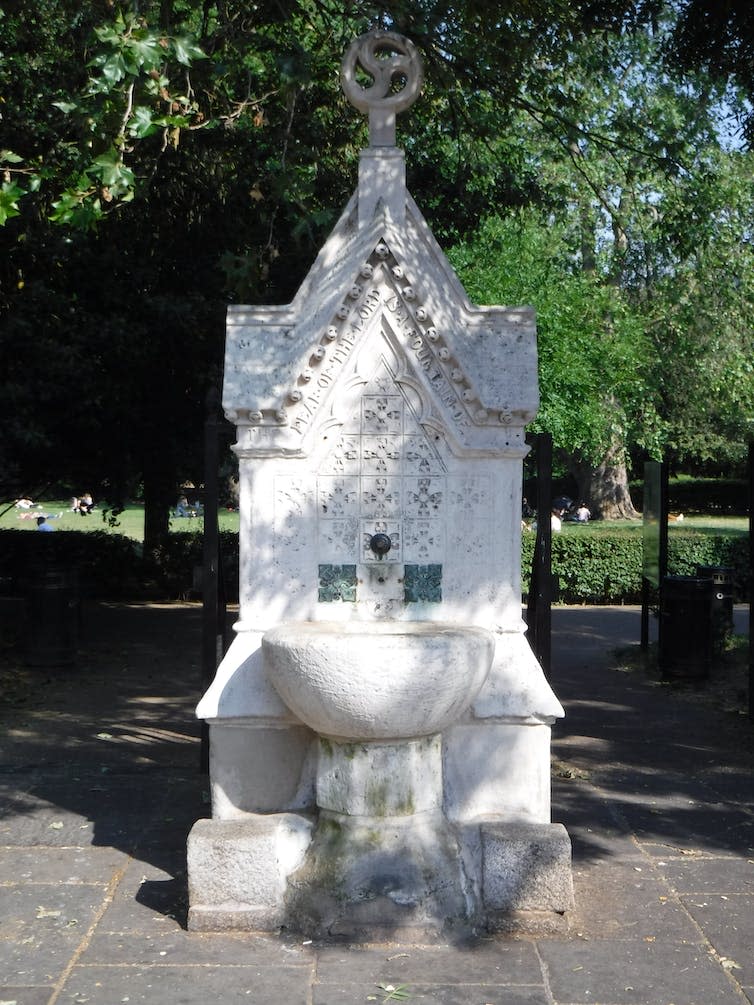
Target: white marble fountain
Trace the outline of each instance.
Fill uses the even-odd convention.
[[[188,841],[190,929],[296,930],[315,936],[373,937],[406,932],[559,930],[572,903],[570,841],[562,825],[550,823],[550,728],[562,711],[523,635],[520,581],[520,534],[524,430],[538,406],[535,320],[531,308],[475,307],[469,300],[405,186],[404,154],[395,144],[395,115],[414,102],[423,85],[420,59],[407,38],[375,31],[353,42],[342,64],[342,86],[351,103],[370,114],[370,146],[361,153],[358,187],[291,305],[229,308],[223,405],[236,427],[241,486],[240,609],[235,638],[197,712],[210,726],[212,818],[196,822]]]

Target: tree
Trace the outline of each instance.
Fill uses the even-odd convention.
[[[699,125],[717,93],[705,81],[682,88],[662,79],[673,100],[647,136],[642,86],[660,78],[632,68],[650,62],[640,49],[658,12],[675,9],[657,0],[559,0],[428,3],[424,0],[337,3],[333,0],[263,0],[256,4],[186,0],[98,0],[82,8],[68,0],[20,0],[0,18],[0,93],[4,100],[0,136],[1,311],[7,338],[34,334],[22,351],[30,367],[46,354],[50,379],[32,396],[24,386],[24,369],[15,369],[12,413],[0,460],[16,478],[78,476],[80,461],[105,489],[144,480],[156,539],[166,530],[168,494],[191,462],[206,387],[218,374],[222,349],[222,307],[228,299],[280,302],[290,297],[351,190],[365,127],[347,109],[337,83],[337,66],[349,39],[376,24],[405,32],[421,47],[428,67],[426,96],[412,111],[407,135],[410,183],[441,240],[465,241],[490,207],[538,205],[579,220],[581,268],[609,274],[622,289],[639,289],[644,245],[636,237],[653,230],[653,199],[665,176],[679,178],[700,132],[682,127],[688,114]],[[60,388],[81,388],[97,406],[97,424],[69,450],[72,406]],[[621,104],[621,71],[630,66]],[[0,350],[12,363],[14,344]]]
[[[589,501],[594,512],[604,517],[635,515],[623,488],[628,448],[656,449],[661,427],[657,411],[653,379],[658,360],[653,344],[645,334],[641,318],[617,287],[575,266],[567,225],[537,211],[525,210],[505,219],[489,218],[472,240],[453,249],[451,258],[470,294],[478,303],[529,303],[537,310],[541,407],[534,429],[550,431],[560,458],[577,480],[580,497]]]

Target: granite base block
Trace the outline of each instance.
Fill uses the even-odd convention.
[[[189,899],[188,928],[197,931],[249,930],[275,931],[285,923],[283,905],[287,879],[301,864],[311,839],[313,820],[300,814],[283,813],[270,815],[252,814],[237,820],[199,820],[190,831],[187,852]]]
[[[541,931],[547,928],[549,915],[553,931],[561,930],[564,913],[574,908],[571,862],[571,844],[567,831],[561,824],[511,823],[494,822],[481,824],[482,864],[482,897],[489,926],[496,931],[522,930],[524,914],[530,913],[534,928]]]

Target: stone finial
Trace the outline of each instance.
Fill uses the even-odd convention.
[[[352,41],[341,66],[341,85],[349,102],[361,111],[369,113],[370,147],[395,146],[395,115],[412,105],[420,93],[424,77],[422,62],[418,51],[410,39],[393,32],[374,30]],[[373,84],[364,88],[356,77],[359,70],[372,78]]]

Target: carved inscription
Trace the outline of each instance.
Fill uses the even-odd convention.
[[[418,365],[425,373],[436,395],[447,410],[452,421],[460,427],[469,425],[469,418],[465,407],[452,383],[446,375],[437,358],[430,342],[416,327],[410,312],[401,297],[395,294],[386,300],[385,305],[391,316],[392,325],[407,347],[411,349]]]
[[[354,308],[353,315],[347,327],[333,346],[328,348],[324,364],[312,371],[300,401],[296,405],[296,413],[291,422],[292,428],[301,434],[308,427],[330,387],[350,355],[359,337],[366,329],[383,301],[379,289],[369,289],[360,305]]]

